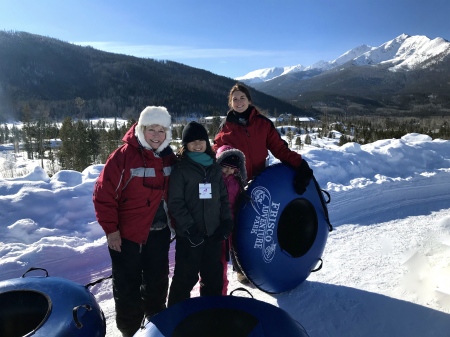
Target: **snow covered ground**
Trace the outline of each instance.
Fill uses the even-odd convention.
[[[398,140],[382,140],[362,146],[350,142],[343,146],[305,147],[299,151],[310,164],[321,187],[332,195],[328,208],[334,231],[330,233],[323,256],[323,268],[293,290],[281,294],[271,295],[247,286],[255,298],[282,308],[303,325],[310,337],[391,336],[444,337],[450,334],[450,141],[432,140],[425,135],[409,134]],[[50,275],[62,277],[83,284],[111,275],[110,260],[104,235],[95,218],[91,197],[94,183],[103,165],[89,166],[83,172],[60,171],[51,178],[38,166],[30,167],[28,176],[0,180],[0,280],[19,277],[31,267],[46,268]],[[115,327],[111,283],[107,280],[91,288],[107,318],[107,336],[121,336]],[[230,291],[241,286],[229,269]],[[194,289],[192,296],[198,296],[198,291]]]

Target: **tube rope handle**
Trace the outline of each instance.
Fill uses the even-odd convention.
[[[233,296],[234,292],[238,291],[242,291],[247,293],[251,298],[254,298],[252,294],[251,295],[250,291],[245,288],[241,287],[237,288],[232,291],[231,291],[229,295],[232,296]]]
[[[48,275],[48,271],[46,269],[37,267],[33,267],[29,268],[21,277],[24,278],[27,273],[35,270],[40,270],[45,271],[45,277],[46,277],[50,276]]]
[[[112,278],[112,273],[110,276],[102,278],[87,284],[83,287],[87,288],[85,289],[89,288],[89,287],[97,284],[104,281],[105,280]]]
[[[73,308],[73,319],[75,322],[77,328],[80,329],[84,326],[83,325],[78,318],[78,314],[77,316],[78,311],[81,307],[85,308],[87,311],[91,311],[92,309],[92,307],[91,306],[87,304],[82,304],[84,305],[80,305]]]
[[[329,226],[329,231],[330,233],[333,229],[329,219],[328,209],[326,205],[327,204],[331,201],[331,197],[329,193],[328,192],[321,189],[317,181],[313,175],[313,181],[317,191],[318,191],[320,199],[325,215],[325,217]],[[328,200],[325,200],[323,193],[327,194]]]
[[[320,262],[319,266],[311,270],[311,272],[316,272],[322,269],[323,264],[323,260],[320,258],[317,260]]]

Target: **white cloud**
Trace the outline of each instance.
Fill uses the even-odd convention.
[[[144,57],[160,59],[200,59],[223,58],[267,57],[285,56],[292,51],[272,50],[231,49],[223,48],[199,48],[188,46],[158,45],[130,45],[117,42],[105,42],[97,41],[95,42],[71,42],[77,45],[86,46],[90,46],[96,49],[115,53]]]

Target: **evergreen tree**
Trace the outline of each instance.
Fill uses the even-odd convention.
[[[4,127],[4,142],[7,143],[11,142],[10,138],[12,133],[9,129],[7,124],[5,124]]]
[[[33,138],[33,128],[32,121],[31,108],[27,105],[26,105],[23,110],[23,125],[22,129],[24,140],[24,148],[27,154],[27,158],[32,160],[33,158],[34,160]]]
[[[114,149],[118,147],[122,144],[122,139],[123,137],[121,128],[120,130],[117,123],[117,118],[114,119],[112,130],[111,128],[110,133],[111,133],[110,137],[110,141],[113,143],[111,145]]]
[[[14,152],[17,153],[20,151],[19,146],[21,138],[21,131],[14,125],[13,124],[11,132],[12,136],[10,139],[10,143],[11,141],[14,145]]]
[[[342,135],[339,140],[339,141],[338,145],[341,146],[349,142],[350,142],[350,138],[344,135]]]
[[[311,145],[311,138],[309,134],[308,133],[305,137],[305,144],[310,145]]]
[[[178,128],[174,127],[173,129],[172,127],[172,139],[175,140],[178,138],[180,138],[180,136],[178,134]]]
[[[82,172],[84,169],[92,164],[89,145],[87,140],[88,138],[88,123],[80,120],[75,124],[74,135],[75,139],[74,150],[74,165],[73,169],[77,171]]]
[[[105,163],[111,152],[108,139],[108,133],[105,128],[101,127],[98,131],[100,140],[100,149],[99,158],[98,158],[100,163]]]
[[[292,131],[291,131],[289,127],[289,131],[286,134],[286,139],[287,137],[289,147],[292,147],[292,143],[293,137],[294,136]]]
[[[100,132],[96,130],[92,122],[89,122],[89,127],[87,131],[87,142],[89,150],[89,155],[92,163],[97,164],[95,163],[99,163],[98,159],[100,152]]]
[[[74,169],[75,164],[74,160],[75,146],[75,140],[74,125],[71,117],[66,117],[63,122],[59,133],[61,141],[61,145],[58,153],[58,157],[60,165],[62,170],[70,169]]]
[[[131,128],[136,122],[137,121],[133,118],[129,118],[128,120],[127,118],[126,128],[127,130]]]
[[[301,137],[296,137],[295,145],[297,146],[297,149],[302,149],[303,147],[302,140],[301,142]]]
[[[48,152],[48,171],[47,173],[50,177],[54,175],[58,170],[57,166],[57,162],[55,154],[52,147],[51,146]]]
[[[214,117],[213,117],[211,125],[209,127],[209,134],[211,138],[214,138],[215,136],[218,132],[219,128],[221,124],[221,118],[218,116]]]

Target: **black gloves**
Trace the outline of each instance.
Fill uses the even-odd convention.
[[[230,234],[230,230],[227,228],[223,226],[220,227],[216,229],[216,230],[211,237],[211,239],[219,242],[224,240],[228,239],[228,238]]]
[[[188,230],[185,231],[187,239],[190,241],[191,245],[191,247],[196,247],[200,245],[204,242],[204,236],[195,226],[191,226]]]
[[[306,187],[309,183],[311,179],[313,176],[313,171],[309,166],[307,162],[303,159],[302,160],[300,165],[297,169],[293,184],[294,184],[294,188],[297,194],[302,194],[306,191]]]

